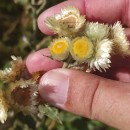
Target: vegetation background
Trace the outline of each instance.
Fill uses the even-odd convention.
[[[65,1],[63,0],[0,0],[0,68],[2,69],[8,66],[9,65],[10,57],[11,55],[20,56],[24,59],[30,52],[34,51],[47,47],[52,38],[51,36],[46,36],[39,31],[37,25],[36,21],[39,14],[43,11],[50,7],[59,3],[60,2]],[[63,125],[58,124],[54,121],[52,121],[49,119],[44,119],[39,126],[38,121],[29,116],[24,116],[22,113],[12,114],[9,118],[5,123],[6,124],[0,124],[0,130],[115,130],[99,122],[87,119],[65,112],[60,112],[60,116],[62,121],[63,121]],[[4,87],[1,81],[0,83],[0,87]]]

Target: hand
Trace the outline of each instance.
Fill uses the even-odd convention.
[[[38,71],[49,71],[41,77],[39,84],[39,91],[42,98],[49,103],[55,106],[65,110],[79,115],[84,117],[101,121],[116,128],[126,130],[130,130],[130,66],[130,58],[128,57],[124,59],[120,57],[112,57],[112,67],[105,73],[98,74],[107,78],[87,73],[76,70],[58,69],[53,68],[58,68],[62,66],[62,63],[49,59],[43,55],[49,55],[48,49],[44,49],[37,52],[30,54],[26,60],[26,65],[30,73]],[[44,23],[44,20],[48,17],[60,12],[61,8],[68,5],[77,7],[82,14],[86,15],[86,18],[91,21],[97,21],[112,24],[119,19],[126,28],[126,33],[129,38],[130,32],[129,28],[130,26],[130,10],[128,10],[130,5],[130,0],[113,0],[115,1],[107,0],[70,0],[65,2],[64,2],[53,7],[47,10],[40,15],[38,19],[38,25],[41,31],[46,34],[52,34],[52,32],[48,29]]]

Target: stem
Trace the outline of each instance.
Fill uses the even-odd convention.
[[[44,0],[37,11],[36,12],[37,15],[42,11],[47,2],[45,1],[47,0]]]
[[[69,56],[66,61],[66,63],[65,61],[62,67],[63,68],[68,68],[73,59],[71,56]]]
[[[36,8],[34,7],[35,3],[36,5],[35,0],[31,0],[32,10],[32,19],[33,31],[36,32]]]

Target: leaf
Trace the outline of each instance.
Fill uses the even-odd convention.
[[[53,120],[55,120],[59,123],[62,124],[62,122],[59,116],[59,114],[58,109],[54,108],[55,107],[51,107],[48,105],[39,105],[38,108],[39,112],[44,115],[48,117]]]

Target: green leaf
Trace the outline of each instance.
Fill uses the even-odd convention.
[[[39,112],[44,115],[50,118],[50,119],[58,121],[61,125],[62,123],[62,122],[59,116],[59,113],[57,108],[51,107],[48,105],[39,105],[38,108]]]

